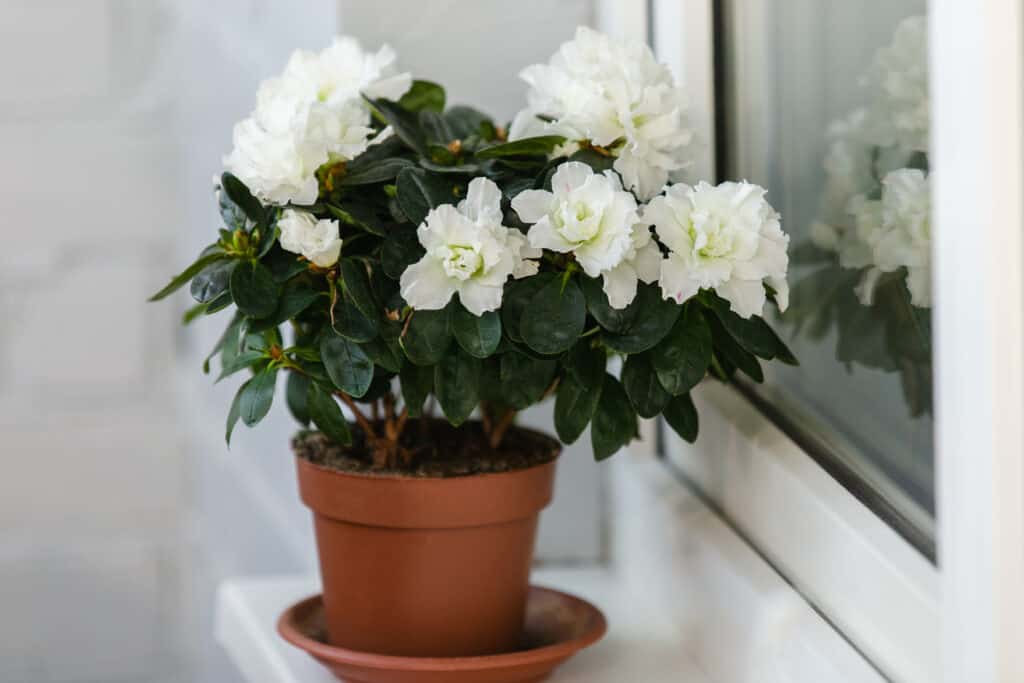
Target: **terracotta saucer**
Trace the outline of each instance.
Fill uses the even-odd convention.
[[[582,599],[548,588],[530,587],[522,650],[497,655],[445,658],[410,657],[371,654],[328,645],[324,638],[322,597],[318,595],[306,599],[285,610],[278,622],[278,631],[287,641],[310,654],[341,679],[350,683],[535,683],[543,680],[560,664],[577,652],[599,640],[606,631],[606,619],[597,608]]]

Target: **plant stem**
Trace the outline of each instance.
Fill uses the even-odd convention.
[[[489,443],[492,448],[498,448],[500,445],[507,431],[512,425],[517,413],[516,411],[510,409],[500,418],[489,435]]]
[[[360,426],[366,434],[369,441],[376,442],[378,437],[370,422],[364,414],[356,405],[354,401],[346,394],[340,391],[335,393],[346,405],[351,410]]]

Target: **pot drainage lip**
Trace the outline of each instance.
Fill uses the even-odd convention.
[[[362,681],[374,681],[374,673],[444,673],[448,675],[464,674],[467,678],[445,679],[471,681],[474,673],[489,672],[495,681],[523,681],[522,674],[526,671],[545,675],[574,654],[599,640],[607,630],[606,618],[597,607],[578,597],[546,587],[530,586],[522,647],[515,651],[500,654],[462,657],[418,657],[377,654],[352,650],[327,644],[324,636],[322,595],[316,594],[289,607],[278,620],[278,631],[286,641],[305,651],[340,676]],[[499,676],[506,671],[509,675],[508,680]]]

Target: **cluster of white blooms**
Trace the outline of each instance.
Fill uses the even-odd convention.
[[[645,221],[653,224],[659,239],[671,250],[661,264],[660,283],[664,296],[681,303],[693,296],[701,289],[711,289],[729,302],[733,311],[745,318],[761,314],[766,298],[765,284],[774,289],[779,309],[784,311],[788,304],[788,236],[782,232],[778,215],[765,199],[765,189],[746,182],[725,182],[715,187],[702,182],[694,187],[679,184],[669,187],[663,196],[655,197],[644,210]]]
[[[668,68],[657,61],[648,46],[639,42],[618,41],[582,26],[572,41],[563,44],[548,64],[531,65],[520,76],[529,84],[528,107],[517,115],[510,131],[510,139],[516,139],[545,134],[563,135],[573,143],[585,141],[609,149],[615,156],[614,169],[620,173],[626,186],[643,201],[658,193],[668,181],[670,172],[684,168],[686,148],[693,136],[684,119],[685,102],[682,88],[677,87]]]
[[[500,308],[504,286],[509,277],[520,278],[535,274],[539,264],[529,259],[540,257],[540,251],[529,246],[525,237],[518,230],[502,225],[501,192],[494,182],[486,178],[475,178],[469,184],[466,198],[457,206],[443,204],[431,210],[416,232],[426,252],[422,259],[405,270],[400,279],[401,295],[413,309],[438,310],[444,308],[457,292],[464,308],[477,316]]]
[[[582,269],[589,277],[603,277],[603,287],[613,308],[623,308],[634,300],[639,280],[649,284],[657,279],[661,253],[651,238],[649,228],[640,224],[635,197],[623,190],[618,176],[609,171],[598,175],[588,165],[577,162],[567,162],[560,165],[552,177],[552,191],[527,190],[520,193],[512,200],[512,207],[524,222],[534,224],[528,232],[530,246],[560,253],[572,253]]]
[[[260,85],[255,112],[235,126],[233,136],[234,150],[223,160],[227,169],[240,178],[261,201],[271,204],[312,204],[318,197],[317,169],[329,161],[353,159],[371,143],[370,113],[360,94],[397,99],[411,87],[411,75],[396,72],[394,52],[386,45],[375,53],[365,53],[355,39],[337,38],[332,45],[319,53],[297,50],[290,59],[282,75],[264,82]]]
[[[913,220],[913,257],[904,248],[897,257],[887,250],[900,246],[894,238],[882,240],[883,235],[904,233],[896,227],[903,219],[882,220],[885,196],[905,198],[914,194],[916,205],[927,211],[929,203],[927,180],[923,172],[909,167],[915,158],[924,158],[927,148],[929,129],[929,104],[927,82],[927,28],[925,16],[904,19],[897,27],[892,42],[877,52],[864,82],[868,89],[868,105],[857,109],[831,126],[829,133],[831,144],[825,160],[826,181],[819,220],[811,226],[811,238],[818,247],[837,252],[840,265],[845,268],[865,270],[857,289],[858,298],[868,306],[873,300],[875,286],[882,272],[889,272],[902,266],[907,268],[907,283],[914,305],[930,307],[928,215]]]
[[[337,221],[317,218],[307,212],[285,209],[277,224],[280,231],[279,243],[284,250],[301,255],[319,267],[327,268],[335,264],[339,258],[342,242],[339,233],[339,225]]]
[[[871,201],[859,195],[850,203],[860,244],[857,252],[847,251],[841,265],[852,268],[867,267],[857,290],[860,300],[866,305],[873,303],[875,286],[881,273],[907,268],[907,286],[911,295],[911,302],[917,307],[929,307],[931,303],[931,257],[930,194],[929,179],[922,171],[915,169],[900,169],[888,173],[883,180],[881,199]]]

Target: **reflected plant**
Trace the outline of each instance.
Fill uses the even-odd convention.
[[[866,106],[855,109],[829,127],[830,146],[824,162],[826,181],[818,219],[811,227],[811,239],[793,248],[793,263],[811,271],[793,286],[791,311],[786,317],[797,333],[819,341],[833,328],[837,336],[836,356],[838,361],[900,374],[908,410],[913,417],[932,413],[931,309],[931,218],[929,163],[927,145],[929,124],[926,17],[914,16],[900,22],[890,44],[878,50],[862,82],[868,94]]]

